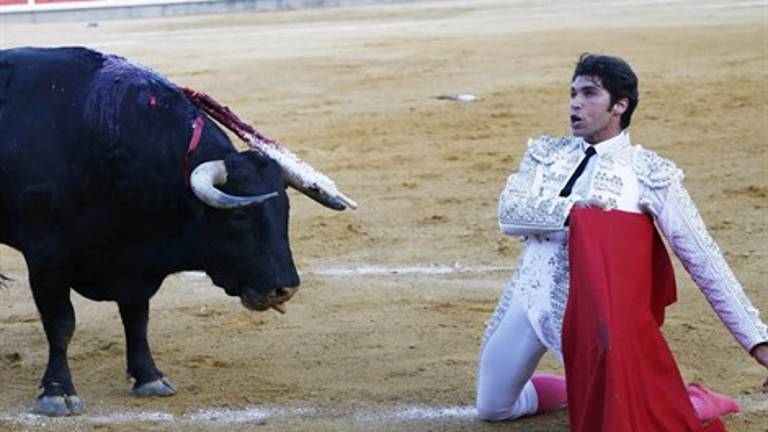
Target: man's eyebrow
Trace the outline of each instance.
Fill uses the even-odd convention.
[[[599,89],[603,87],[598,84],[592,83],[588,84],[587,84],[579,88],[579,90],[594,89]],[[573,91],[577,91],[576,87],[575,86],[571,86],[571,90]]]

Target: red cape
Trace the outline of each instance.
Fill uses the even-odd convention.
[[[659,328],[664,321],[664,308],[676,300],[676,289],[673,269],[665,247],[649,216],[644,214],[594,209],[575,209],[570,215],[569,246],[570,288],[563,326],[563,351],[566,373],[571,432],[661,432],[726,431],[720,420],[704,426],[698,420],[673,357]]]

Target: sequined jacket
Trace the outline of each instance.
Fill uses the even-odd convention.
[[[626,132],[608,150],[601,153],[598,146],[597,160],[581,196],[575,191],[570,197],[562,198],[558,194],[583,156],[584,141],[571,137],[560,138],[542,137],[530,141],[518,171],[509,177],[499,201],[499,223],[502,232],[508,235],[525,237],[526,242],[514,275],[499,303],[486,333],[486,339],[490,337],[512,298],[523,303],[527,308],[531,322],[541,341],[561,359],[560,340],[563,316],[568,294],[568,264],[566,220],[575,202],[587,198],[599,198],[613,208],[625,211],[650,213],[672,249],[722,321],[740,344],[749,352],[757,344],[768,341],[768,328],[760,319],[758,312],[746,296],[715,242],[708,233],[704,223],[682,183],[683,173],[673,162],[637,145],[632,145]]]

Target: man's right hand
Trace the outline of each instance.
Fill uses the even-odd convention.
[[[610,210],[609,204],[605,201],[595,198],[587,198],[589,199],[579,200],[573,205],[578,208],[598,208],[604,210]]]

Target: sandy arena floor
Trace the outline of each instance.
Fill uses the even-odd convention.
[[[82,44],[119,54],[153,67],[178,83],[206,91],[332,177],[342,189],[362,204],[357,212],[334,213],[293,194],[291,244],[303,277],[303,289],[288,305],[288,315],[250,313],[199,273],[170,276],[152,304],[151,338],[157,363],[178,386],[179,395],[161,401],[132,398],[124,378],[124,344],[116,306],[77,298],[78,329],[69,352],[75,382],[89,409],[85,416],[51,420],[27,414],[46,361],[47,347],[28,287],[23,259],[9,248],[0,249],[0,267],[17,281],[0,293],[0,430],[55,430],[146,431],[154,430],[351,431],[568,431],[566,412],[492,426],[473,419],[474,371],[480,337],[522,244],[498,234],[495,203],[507,175],[515,169],[529,135],[567,133],[568,82],[577,56],[584,51],[616,53],[630,60],[640,77],[642,100],[633,122],[633,140],[672,158],[688,172],[687,185],[737,275],[758,308],[768,312],[767,132],[768,128],[768,21],[765,1],[694,0],[644,1],[447,0],[392,6],[262,13],[134,21],[2,26],[0,46]],[[726,420],[732,432],[768,432],[768,396],[758,392],[767,373],[734,342],[679,265],[680,302],[670,309],[665,331],[685,377],[741,398],[745,411]],[[481,98],[477,103],[438,101],[436,95],[471,92]],[[561,370],[552,357],[545,357],[541,370]]]

